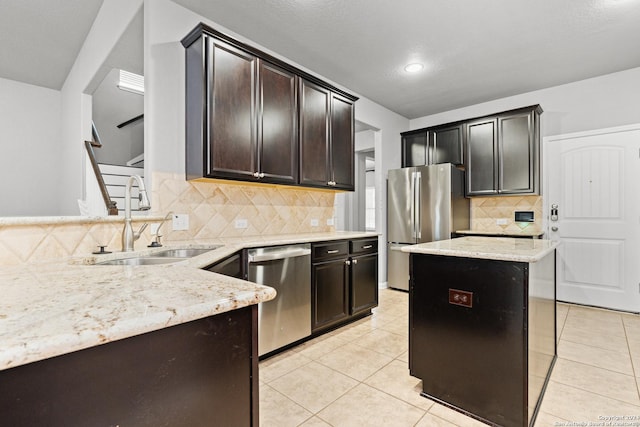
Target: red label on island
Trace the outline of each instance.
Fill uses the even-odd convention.
[[[473,293],[471,292],[454,289],[449,289],[449,303],[452,304],[461,306],[469,308],[472,308],[473,302]]]

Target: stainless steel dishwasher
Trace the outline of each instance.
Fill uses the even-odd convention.
[[[308,336],[311,334],[311,287],[310,244],[300,244],[252,249],[248,250],[248,280],[256,283],[273,287],[277,292],[277,296],[273,300],[259,304],[259,317],[258,324],[259,330],[258,351],[260,356]]]

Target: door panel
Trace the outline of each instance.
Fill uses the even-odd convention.
[[[396,289],[409,290],[409,253],[400,251],[403,246],[408,246],[405,244],[397,244],[389,243],[388,246],[387,256],[388,286]]]
[[[452,167],[450,164],[433,165],[416,169],[419,176],[417,183],[419,195],[419,203],[415,206],[416,211],[418,238],[417,242],[428,242],[447,239],[451,238],[451,181]]]
[[[431,141],[429,149],[430,159],[429,163],[433,164],[450,163],[458,165],[463,164],[462,148],[463,134],[463,125],[461,124],[452,127],[436,128],[429,132]]]
[[[486,120],[470,123],[466,126],[467,146],[467,164],[466,168],[467,172],[467,191],[469,195],[474,195],[493,194],[497,193],[497,169],[496,165],[497,153],[496,119],[492,120]]]
[[[500,191],[504,193],[517,192],[532,192],[534,188],[534,175],[535,171],[534,156],[535,152],[533,128],[533,113],[525,112],[509,116],[498,118],[499,125],[500,157]]]
[[[377,266],[378,257],[376,253],[352,258],[351,269],[351,310],[350,314],[356,314],[372,308],[377,305],[378,297],[378,289]]]
[[[558,205],[557,220],[549,219],[548,224],[550,239],[561,241],[558,251],[557,274],[558,300],[636,312],[640,311],[640,270],[638,260],[640,256],[640,204],[637,199],[640,192],[640,126],[547,138],[545,148],[545,163],[548,169],[548,205]]]
[[[564,262],[568,268],[564,268],[564,280],[567,285],[601,287],[623,291],[623,285],[620,274],[624,268],[623,258],[624,254],[623,242],[618,240],[572,239],[564,239]],[[599,262],[590,262],[597,259]]]
[[[323,263],[313,264],[312,284],[313,288],[312,293],[313,300],[312,305],[312,330],[316,331],[322,327],[329,326],[347,318],[349,316],[348,271],[348,267],[346,263],[347,259],[340,259]]]
[[[328,170],[329,148],[329,122],[330,92],[326,89],[301,79],[300,128],[300,183],[314,185],[326,186],[329,179]]]
[[[333,94],[331,97],[331,167],[333,179],[336,183],[336,187],[353,190],[354,182],[354,112],[353,103],[347,99]]]
[[[256,157],[256,120],[255,95],[256,57],[210,38],[211,78],[210,102],[210,153],[208,173],[233,176],[251,176],[257,169],[254,161]]]
[[[402,167],[422,166],[427,164],[427,147],[428,143],[427,132],[425,131],[417,134],[406,135],[402,137]]]
[[[298,171],[297,102],[297,80],[295,74],[260,60],[260,91],[259,96],[261,113],[259,129],[260,135],[260,164],[258,169],[266,175],[267,180],[272,180],[277,182],[296,183]]]
[[[414,228],[413,195],[413,183],[411,178],[415,168],[392,169],[388,173],[388,182],[387,201],[388,211],[387,218],[388,242],[409,243],[415,242]]]

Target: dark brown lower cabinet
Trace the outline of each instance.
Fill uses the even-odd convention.
[[[377,306],[378,300],[377,253],[352,257],[350,270],[351,276],[350,280],[351,284],[351,314],[354,315],[371,309]]]
[[[339,325],[369,314],[378,303],[377,246],[377,238],[372,239],[360,239],[314,243],[312,247],[312,331],[316,333]]]
[[[153,426],[258,426],[257,305],[232,311],[29,364],[0,371],[0,413],[4,426]]]
[[[349,318],[349,302],[348,271],[347,258],[334,260],[320,263],[314,263],[312,266],[312,317],[312,329],[314,330],[333,325]]]

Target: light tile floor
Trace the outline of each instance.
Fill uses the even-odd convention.
[[[380,304],[369,317],[296,347],[260,363],[260,424],[266,427],[309,426],[398,426],[435,427],[456,426],[480,426],[484,424],[420,396],[421,381],[408,375],[408,293],[387,289],[380,291]],[[606,417],[629,417],[617,419],[619,425],[640,426],[640,316],[558,303],[557,322],[559,341],[557,362],[544,398],[535,426],[588,425],[605,425]]]

